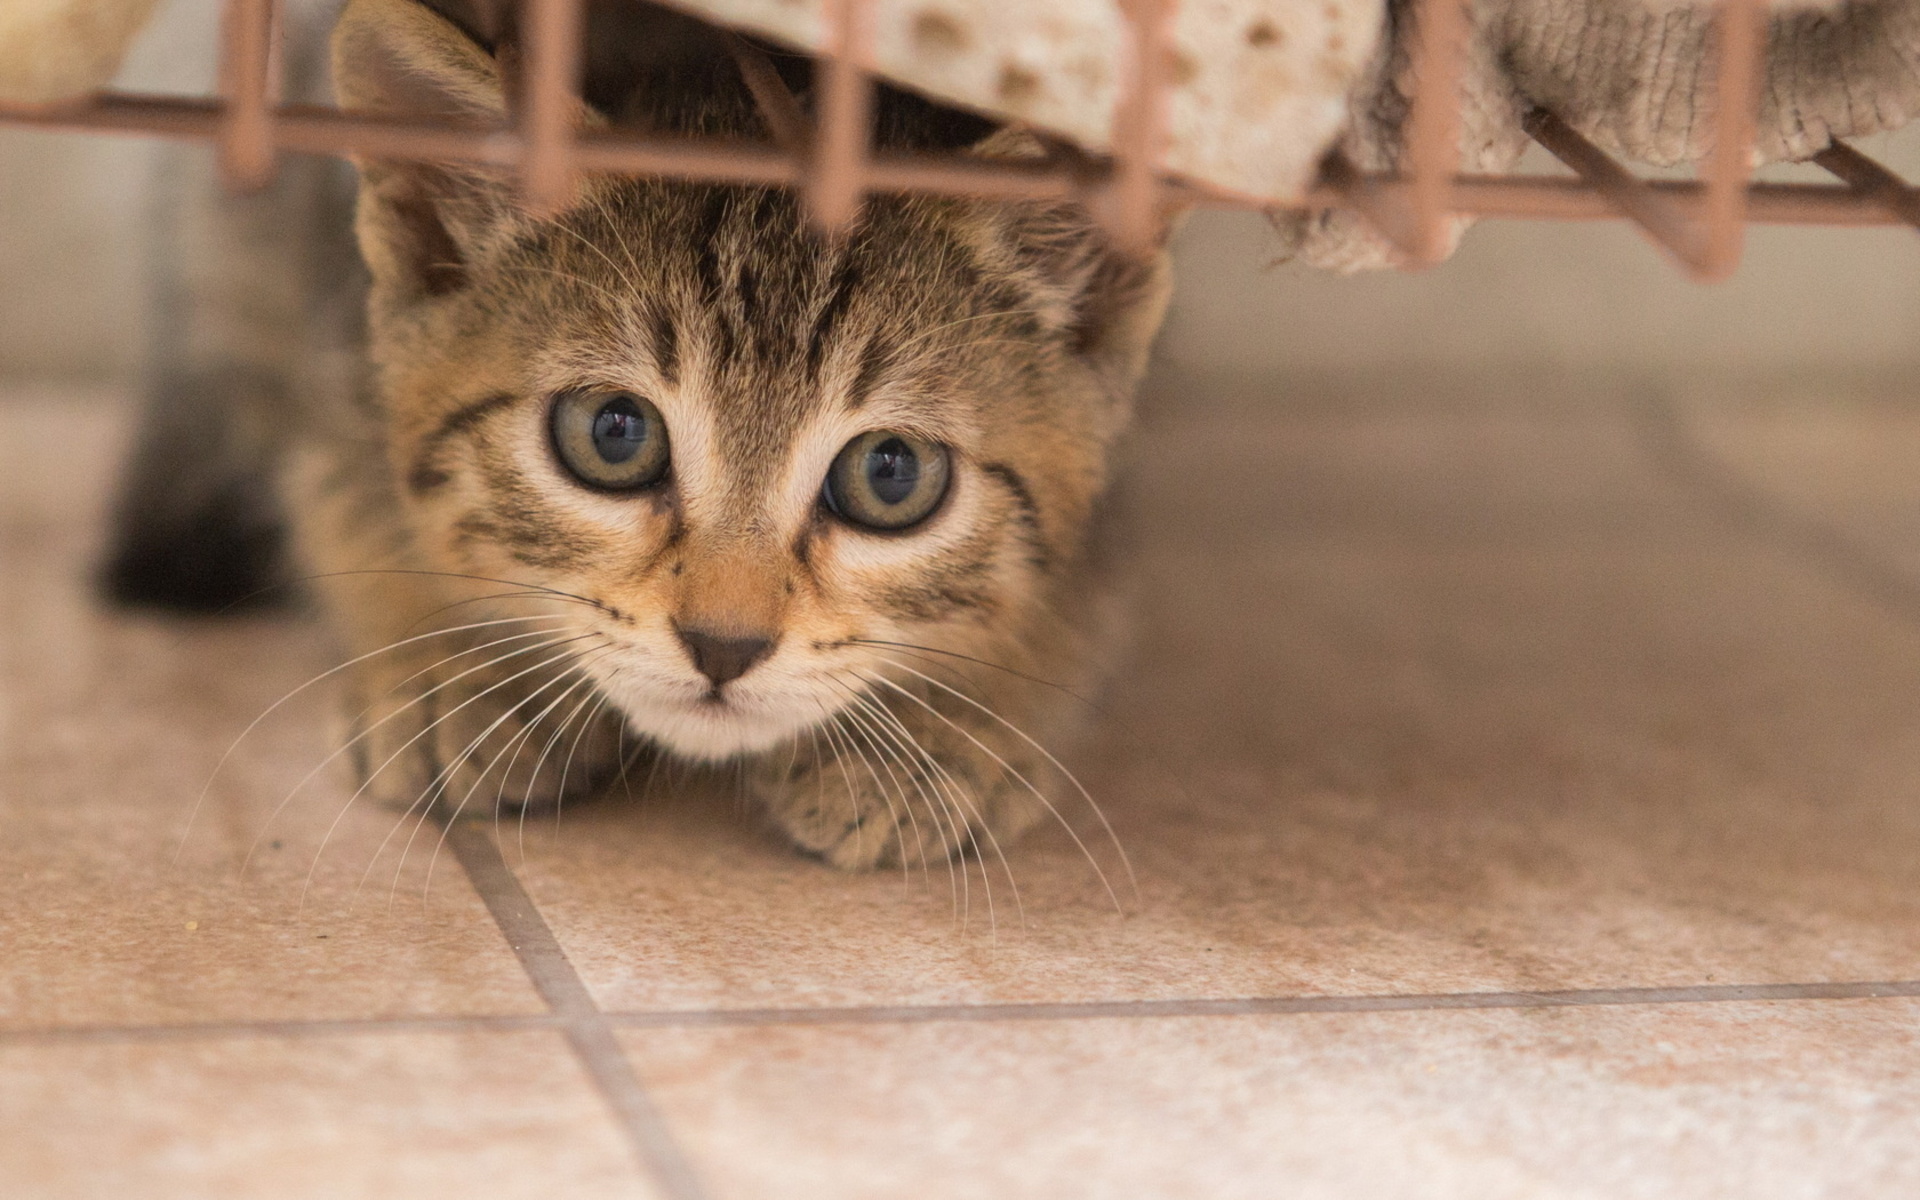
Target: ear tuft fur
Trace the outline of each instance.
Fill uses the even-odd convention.
[[[1035,202],[1004,204],[989,245],[976,247],[986,261],[1020,280],[1042,325],[1062,335],[1074,353],[1094,364],[1118,386],[1130,389],[1144,369],[1147,353],[1170,296],[1171,278],[1164,241],[1144,260],[1118,251],[1089,212],[1079,204]],[[1040,161],[1060,152],[1031,130],[1007,125],[975,144],[970,152],[983,157]]]
[[[1072,352],[1093,364],[1120,389],[1130,389],[1144,369],[1147,353],[1171,292],[1171,277],[1164,242],[1143,260],[1118,251],[1084,206],[1069,203],[1017,202],[993,206],[997,214],[974,249],[986,267],[1012,277],[1026,293],[1039,323],[1063,337]],[[1009,126],[976,143],[971,152],[986,157],[1034,160],[1053,153],[1035,133]]]
[[[514,215],[512,184],[501,172],[470,165],[362,160],[362,187],[357,227],[362,253],[374,277],[376,305],[409,302],[459,291],[492,238]],[[336,85],[344,106],[354,110],[455,121],[498,122],[507,116],[506,86],[499,62],[452,22],[413,0],[351,0],[335,28],[332,45]]]
[[[364,111],[480,121],[504,119],[507,110],[505,87],[498,63],[454,24],[412,0],[350,0],[333,34],[334,75],[342,104],[346,108]]]

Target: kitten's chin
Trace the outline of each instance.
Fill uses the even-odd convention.
[[[773,749],[816,722],[818,716],[790,716],[729,703],[652,703],[643,701],[621,705],[630,729],[678,756],[695,761],[717,763]]]

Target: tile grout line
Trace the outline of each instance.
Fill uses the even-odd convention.
[[[90,1025],[0,1030],[0,1046],[12,1044],[87,1044],[265,1038],[305,1038],[397,1034],[513,1032],[560,1029],[561,1019],[549,1013],[517,1015],[394,1016],[390,1017],[245,1020],[143,1025]]]
[[[615,1037],[614,1025],[599,1008],[541,914],[504,859],[484,822],[455,820],[447,826],[447,841],[535,988],[551,1009],[555,1023],[612,1111],[643,1171],[649,1173],[670,1200],[703,1200],[707,1194]]]
[[[1911,981],[1713,985],[1522,992],[1486,992],[1026,1003],[967,1005],[918,1005],[829,1008],[787,1008],[608,1013],[608,1019],[623,1028],[670,1027],[1140,1019],[1493,1010],[1577,1007],[1659,1006],[1709,1003],[1920,998],[1920,980]]]
[[[1920,998],[1920,980],[1761,984],[1727,984],[1540,991],[1350,994],[1312,996],[1029,1003],[608,1011],[597,1010],[600,1018],[615,1028],[678,1028],[849,1024],[875,1024],[1349,1014],[1582,1007],[1660,1006],[1745,1002],[1805,1002]],[[104,1026],[0,1031],[0,1043],[112,1042],[209,1038],[334,1036],[377,1034],[566,1029],[570,1018],[557,1012],[548,1014],[263,1021],[147,1026]]]

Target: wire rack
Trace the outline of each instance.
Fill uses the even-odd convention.
[[[277,103],[276,0],[226,0],[221,33],[220,97],[203,99],[106,92],[54,106],[0,105],[0,124],[215,142],[225,180],[240,190],[270,181],[279,151],[481,163],[518,172],[526,204],[540,212],[563,207],[580,172],[609,172],[796,187],[821,226],[837,230],[854,217],[868,192],[925,192],[1005,198],[1076,199],[1092,208],[1122,247],[1145,248],[1157,238],[1163,213],[1184,206],[1276,207],[1161,168],[1171,81],[1170,35],[1176,0],[1118,0],[1130,43],[1109,154],[1027,162],[991,161],[957,154],[875,153],[871,147],[872,80],[867,70],[873,0],[828,0],[819,100],[811,120],[744,55],[742,69],[777,135],[771,146],[576,127],[571,118],[579,85],[584,0],[520,0],[524,58],[523,97],[511,122],[494,126]],[[1305,195],[1285,209],[1356,211],[1393,246],[1403,267],[1427,266],[1446,255],[1452,216],[1631,221],[1695,278],[1715,281],[1736,269],[1748,223],[1837,226],[1920,225],[1920,191],[1851,146],[1836,142],[1813,159],[1840,183],[1756,183],[1750,176],[1768,21],[1767,0],[1720,0],[1711,50],[1717,58],[1713,148],[1695,180],[1643,180],[1546,108],[1534,108],[1523,120],[1528,134],[1570,169],[1572,176],[1458,174],[1459,99],[1471,0],[1415,0],[1411,103],[1401,173],[1368,173],[1335,152]]]

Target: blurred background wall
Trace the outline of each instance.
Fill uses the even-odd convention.
[[[110,383],[126,380],[137,367],[144,337],[144,246],[156,145],[140,139],[48,134],[0,129],[0,379]],[[194,94],[212,91],[218,6],[203,0],[167,0],[129,57],[118,83],[129,88]]]
[[[1271,261],[1277,248],[1262,219],[1250,214],[1200,213],[1188,222],[1179,239],[1180,291],[1162,346],[1163,360],[1184,372],[1323,376],[1332,373],[1627,370],[1730,376],[1779,373],[1899,374],[1920,367],[1920,234],[1901,229],[1853,230],[1755,229],[1741,272],[1729,283],[1708,287],[1691,283],[1624,224],[1487,223],[1472,231],[1455,259],[1431,272],[1341,278]],[[0,380],[111,384],[126,381],[137,367],[144,331],[143,247],[154,147],[138,141],[0,131]],[[191,92],[208,90],[217,6],[201,0],[172,0],[132,55],[121,80],[125,86]],[[1920,142],[1905,136],[1861,143],[1911,177],[1920,176]]]

